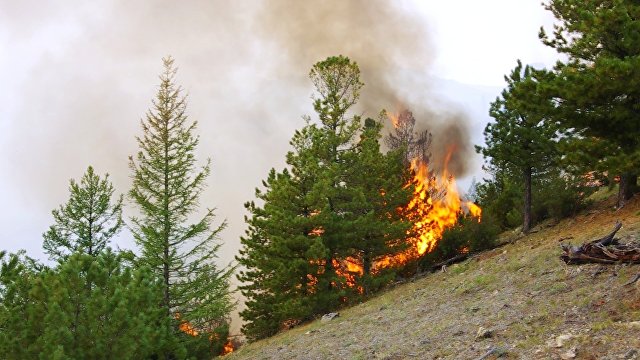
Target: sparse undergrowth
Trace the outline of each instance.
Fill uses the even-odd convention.
[[[624,225],[618,234],[622,241],[636,241],[640,235],[640,199],[636,198],[620,211],[613,210],[613,198],[600,202],[573,218],[540,224],[529,236],[518,238],[512,234],[502,234],[506,245],[480,254],[462,263],[451,266],[444,272],[430,274],[390,290],[367,302],[341,312],[339,317],[327,323],[316,321],[261,341],[244,346],[226,358],[237,359],[476,359],[495,348],[490,358],[523,359],[604,359],[633,358],[633,350],[640,352],[640,285],[622,286],[640,270],[638,265],[597,265],[566,266],[559,258],[559,240],[579,244],[606,234],[615,220],[620,219]],[[490,331],[489,338],[475,339],[480,327]]]

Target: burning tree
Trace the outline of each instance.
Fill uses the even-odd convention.
[[[429,151],[432,140],[432,135],[427,129],[420,132],[415,131],[416,120],[411,111],[405,109],[396,115],[388,112],[384,112],[391,122],[395,130],[388,134],[384,139],[386,144],[390,150],[401,150],[404,154],[404,158],[405,166],[409,166],[413,160],[425,164],[429,164],[431,155]]]
[[[163,288],[162,304],[168,318],[189,322],[190,326],[200,334],[200,338],[185,337],[185,342],[192,343],[200,339],[206,345],[210,340],[208,334],[227,327],[227,315],[232,307],[229,291],[228,280],[232,269],[218,269],[213,261],[221,244],[216,242],[218,234],[227,226],[225,222],[212,230],[211,225],[215,215],[210,208],[198,222],[189,225],[188,219],[198,207],[198,199],[204,188],[206,179],[210,172],[209,161],[201,170],[197,170],[194,152],[199,140],[193,133],[198,123],[188,121],[186,114],[186,102],[179,87],[174,84],[175,71],[172,58],[164,58],[164,71],[160,77],[160,86],[153,107],[142,122],[143,136],[137,139],[141,150],[135,158],[130,157],[130,167],[133,172],[133,186],[129,193],[132,199],[139,207],[141,217],[131,219],[133,234],[142,251],[139,262],[152,268],[162,280]],[[175,321],[175,334],[181,335],[180,322]]]
[[[380,125],[368,120],[363,128],[360,116],[348,116],[348,111],[357,101],[361,85],[358,66],[343,56],[329,58],[314,65],[309,75],[317,90],[313,105],[320,121],[316,124],[309,123],[301,130],[296,132],[291,143],[295,149],[286,156],[289,168],[279,172],[272,170],[264,184],[265,189],[256,191],[257,198],[265,203],[259,205],[251,201],[246,205],[251,215],[246,220],[249,226],[246,236],[241,239],[243,247],[237,260],[245,269],[237,276],[244,284],[239,288],[247,298],[247,309],[241,313],[246,322],[243,332],[251,339],[268,336],[283,328],[336,308],[348,298],[359,296],[366,286],[375,285],[373,267],[376,258],[389,251],[390,239],[404,234],[409,225],[398,225],[397,204],[407,202],[411,191],[403,188],[402,169],[397,157],[392,161],[384,157],[379,150]]]
[[[380,151],[379,140],[381,136],[382,124],[371,119],[366,119],[355,153],[357,157],[350,168],[349,183],[354,195],[353,200],[350,205],[353,216],[353,227],[358,233],[354,236],[353,249],[349,256],[345,259],[346,273],[352,273],[356,286],[360,286],[365,294],[390,281],[393,272],[382,273],[376,264],[390,254],[406,251],[409,245],[404,240],[413,224],[397,210],[405,206],[411,197],[413,186],[404,186],[411,174],[403,164],[404,152],[399,149],[383,155]]]
[[[403,153],[404,164],[411,176],[405,183],[404,187],[413,189],[412,197],[399,211],[404,219],[411,223],[412,227],[401,240],[409,245],[407,250],[397,253],[391,253],[378,260],[373,267],[378,269],[401,266],[419,258],[433,250],[447,228],[451,227],[458,223],[459,217],[465,210],[479,220],[482,210],[472,202],[462,200],[456,186],[455,177],[448,171],[448,164],[455,148],[450,148],[444,160],[444,165],[439,175],[429,167],[431,156],[429,152],[432,136],[427,130],[415,134],[414,129],[416,121],[411,112],[405,109],[398,114],[388,112],[384,113],[395,128],[394,132],[387,135],[385,141],[389,147]]]

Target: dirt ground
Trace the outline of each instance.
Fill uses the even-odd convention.
[[[444,272],[433,273],[393,288],[362,304],[340,311],[340,316],[329,322],[316,321],[290,330],[268,339],[247,345],[227,356],[227,360],[248,359],[481,359],[568,359],[640,359],[640,281],[631,286],[622,286],[640,272],[639,265],[566,265],[559,259],[561,242],[579,244],[602,236],[609,232],[616,220],[622,220],[623,226],[617,236],[623,241],[638,241],[640,237],[640,197],[619,211],[613,210],[613,199],[600,202],[575,217],[558,222],[549,221],[534,228],[535,233],[522,237],[514,233],[503,234],[501,240],[507,244],[450,267]]]

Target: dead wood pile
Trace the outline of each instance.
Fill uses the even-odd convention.
[[[561,247],[563,251],[561,258],[565,263],[570,264],[595,263],[613,264],[622,263],[640,263],[640,243],[632,242],[624,243],[620,243],[618,239],[614,237],[618,230],[622,227],[622,223],[618,221],[611,232],[602,238],[591,241],[578,246],[562,244]]]

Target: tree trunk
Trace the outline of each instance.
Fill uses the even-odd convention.
[[[617,208],[622,208],[626,203],[633,195],[637,190],[637,174],[629,173],[625,173],[620,176],[619,190],[616,205]]]
[[[530,232],[532,219],[531,218],[531,209],[532,199],[531,192],[532,184],[531,186],[532,178],[532,168],[530,167],[525,168],[523,173],[524,179],[524,198],[523,221],[522,232],[526,233]]]
[[[367,278],[367,283],[364,284],[364,295],[367,296],[369,295],[369,276],[371,272],[372,268],[372,257],[371,257],[369,252],[365,250],[363,257],[363,277]]]

